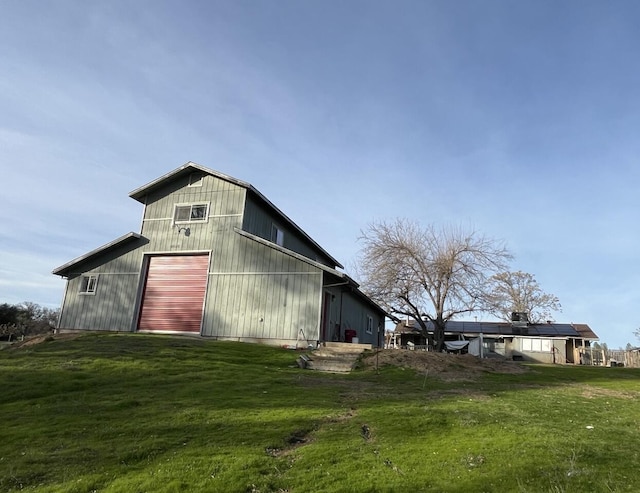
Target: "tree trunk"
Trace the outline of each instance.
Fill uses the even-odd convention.
[[[435,349],[437,352],[441,352],[444,350],[445,330],[446,323],[441,317],[437,317],[433,322],[434,326],[434,335]]]

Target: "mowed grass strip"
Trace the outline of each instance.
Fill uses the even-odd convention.
[[[250,492],[447,491],[590,492],[637,491],[640,442],[640,373],[639,369],[535,366],[526,374],[479,373],[464,381],[444,381],[398,367],[356,371],[348,375],[321,374],[296,368],[294,351],[257,345],[140,334],[87,334],[71,340],[52,340],[37,345],[0,351],[0,491],[83,492],[162,492],[195,491]]]

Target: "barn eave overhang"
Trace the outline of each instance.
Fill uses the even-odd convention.
[[[142,235],[134,232],[130,232],[122,236],[89,252],[74,259],[58,267],[51,272],[55,275],[58,275],[62,277],[67,277],[81,264],[113,250],[133,242],[144,239]]]

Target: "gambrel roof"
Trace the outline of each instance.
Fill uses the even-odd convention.
[[[249,183],[192,162],[187,163],[172,171],[130,192],[129,196],[134,199],[144,204],[146,196],[156,190],[163,187],[168,183],[180,177],[186,176],[196,171],[204,173],[234,184],[247,190],[255,198],[278,216],[282,221],[288,225],[309,242],[337,267],[344,268],[342,264],[332,256],[316,242],[292,220],[277,207],[252,185]]]

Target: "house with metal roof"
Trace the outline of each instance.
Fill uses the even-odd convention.
[[[379,345],[386,313],[360,290],[358,284],[341,270],[341,264],[251,184],[189,161],[184,165],[131,192],[129,196],[143,205],[141,233],[130,232],[55,269],[53,273],[67,279],[59,323],[61,329],[190,334],[222,339],[301,347],[324,341],[343,341]]]
[[[529,323],[526,319],[509,322],[455,321],[447,321],[444,338],[449,342],[468,342],[465,349],[470,353],[483,357],[502,357],[510,359],[546,363],[569,364],[581,364],[585,351],[598,337],[587,324],[570,324],[550,322],[537,324]],[[402,320],[396,325],[393,335],[395,347],[427,346],[429,337],[433,335],[433,323],[427,322],[428,335],[423,334],[418,323],[414,320]],[[461,344],[450,344],[452,348],[461,346]]]

